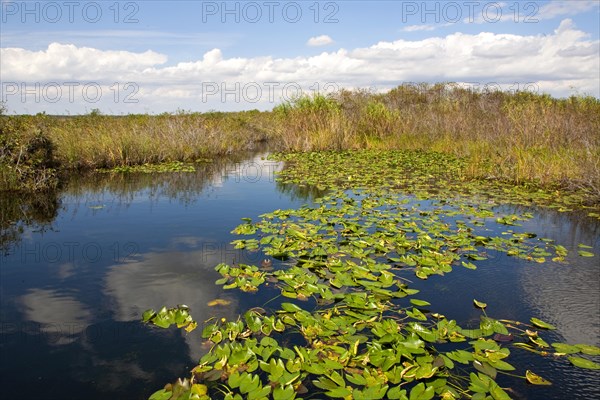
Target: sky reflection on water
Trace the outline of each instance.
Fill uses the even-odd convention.
[[[229,232],[245,217],[255,218],[274,209],[297,207],[312,200],[313,190],[276,184],[272,172],[281,166],[261,159],[261,154],[199,166],[197,173],[138,175],[94,175],[77,179],[39,212],[40,204],[27,206],[39,211],[33,223],[6,224],[7,216],[2,217],[4,257],[0,258],[0,382],[7,397],[74,399],[103,399],[109,397],[143,399],[176,376],[184,376],[205,351],[198,329],[187,336],[176,330],[164,330],[142,325],[139,318],[145,309],[187,304],[198,322],[214,317],[234,318],[248,308],[265,304],[276,292],[268,291],[250,296],[222,289],[213,282],[220,277],[213,267],[220,262],[259,263],[261,256],[236,250],[229,244],[235,237]],[[432,276],[427,282],[410,277],[421,293],[416,297],[430,300],[434,309],[466,325],[478,323],[480,312],[471,306],[474,298],[487,302],[490,317],[526,320],[534,316],[556,325],[555,341],[600,345],[600,279],[597,260],[576,256],[578,242],[595,247],[591,251],[600,254],[600,224],[590,218],[547,210],[528,210],[537,216],[518,229],[553,239],[570,249],[569,264],[533,264],[495,252],[474,271],[458,267],[447,277]],[[513,388],[515,398],[541,399],[592,398],[599,392],[598,372],[564,368],[564,364],[550,360],[533,364],[534,371],[556,383],[551,388],[536,388],[523,384]],[[2,199],[3,211],[26,210],[27,201]],[[513,351],[520,369],[531,368],[533,358],[526,352]],[[219,298],[231,301],[227,306],[208,307],[207,302]]]

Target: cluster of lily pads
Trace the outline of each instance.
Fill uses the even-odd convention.
[[[98,172],[105,173],[114,173],[118,172],[123,173],[154,173],[177,172],[195,172],[196,170],[193,165],[177,161],[167,162],[155,164],[149,163],[138,165],[131,165],[117,166],[113,168],[105,168],[97,169]]]
[[[310,206],[267,213],[255,222],[248,218],[232,232],[243,237],[233,242],[237,248],[261,252],[279,262],[256,265],[220,263],[215,269],[223,276],[215,283],[245,292],[268,291],[285,299],[272,309],[252,308],[235,320],[215,320],[204,323],[202,335],[211,348],[187,377],[154,393],[149,399],[292,399],[312,396],[351,399],[393,399],[414,400],[471,398],[476,399],[510,399],[510,389],[498,386],[496,375],[522,373],[522,378],[537,386],[551,383],[531,370],[517,372],[509,360],[512,346],[564,359],[579,368],[600,369],[593,357],[600,355],[600,348],[582,344],[548,343],[542,336],[554,326],[533,317],[528,323],[492,318],[485,313],[486,303],[473,299],[474,306],[482,310],[478,327],[467,329],[454,320],[430,309],[430,302],[415,297],[419,290],[410,287],[409,276],[421,279],[451,273],[454,267],[476,269],[478,262],[497,252],[543,264],[547,259],[563,263],[568,249],[533,233],[508,229],[500,233],[487,227],[491,224],[514,226],[532,217],[531,213],[498,215],[495,205],[514,200],[524,203],[545,198],[538,190],[525,195],[524,188],[509,197],[503,185],[495,183],[486,191],[462,176],[462,162],[437,153],[379,152],[356,152],[295,154],[277,156],[291,162],[279,178],[288,183],[316,185],[327,192]],[[191,332],[197,325],[186,306],[145,312],[142,320],[164,328],[174,324]],[[578,203],[578,199],[567,197],[551,201],[549,205],[565,209]],[[581,256],[595,256],[582,249]]]
[[[584,191],[566,191],[539,186],[532,182],[524,182],[518,185],[490,177],[486,180],[469,178],[467,161],[448,154],[415,150],[367,150],[353,151],[349,150],[337,152],[279,153],[273,155],[274,159],[286,162],[290,167],[280,172],[279,182],[314,186],[321,189],[332,188],[346,189],[367,188],[379,188],[400,191],[413,194],[420,199],[434,198],[447,200],[460,198],[464,201],[480,205],[487,203],[491,205],[506,204],[528,206],[542,206],[556,209],[561,212],[577,210],[586,210],[589,216],[600,219],[600,204],[594,203],[590,204],[590,196]]]

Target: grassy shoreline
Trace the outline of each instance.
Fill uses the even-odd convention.
[[[61,174],[73,171],[181,161],[186,162],[245,150],[265,141],[273,151],[293,152],[371,149],[425,150],[445,153],[464,159],[466,163],[465,172],[470,178],[498,180],[541,187],[581,192],[593,203],[600,202],[600,118],[600,100],[584,96],[561,99],[525,92],[483,92],[463,89],[449,84],[424,85],[403,85],[382,94],[359,91],[343,91],[327,96],[304,97],[278,106],[268,112],[251,111],[227,113],[183,113],[151,115],[104,116],[97,113],[70,117],[53,117],[41,114],[33,116],[0,116],[0,190],[43,190],[58,185]]]

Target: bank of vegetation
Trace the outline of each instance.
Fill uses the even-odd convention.
[[[422,85],[403,85],[381,94],[364,91],[341,91],[333,94],[304,97],[279,105],[269,112],[252,111],[229,113],[183,113],[148,115],[107,116],[94,112],[88,115],[61,117],[42,115],[28,116],[4,115],[0,117],[0,189],[5,190],[37,190],[54,187],[59,183],[61,174],[70,171],[177,161],[190,162],[250,148],[266,141],[271,150],[291,152],[358,149],[415,149],[448,153],[464,159],[466,164],[464,173],[473,178],[493,179],[581,192],[592,202],[599,202],[600,195],[600,99],[587,96],[574,96],[560,100],[544,94],[475,91],[450,84]]]

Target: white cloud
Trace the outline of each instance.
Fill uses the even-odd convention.
[[[540,7],[537,16],[541,19],[549,19],[566,15],[575,15],[599,8],[600,4],[597,0],[589,0],[585,1],[581,0],[576,1],[570,0],[565,0],[561,1],[557,0],[552,0]]]
[[[112,112],[154,112],[173,111],[179,108],[205,111],[210,109],[229,110],[254,108],[269,109],[283,98],[289,98],[301,88],[305,91],[365,87],[390,88],[404,82],[433,82],[448,81],[511,85],[537,84],[540,91],[562,96],[571,94],[574,86],[579,92],[599,96],[600,43],[576,28],[571,20],[565,18],[554,32],[547,35],[498,34],[487,32],[472,34],[457,33],[418,40],[383,41],[368,47],[331,51],[308,57],[276,58],[268,56],[245,58],[229,58],[219,49],[210,50],[199,59],[166,66],[167,55],[149,51],[138,53],[119,51],[108,51],[55,43],[41,52],[8,47],[0,50],[0,65],[4,82],[97,81],[103,82],[104,103],[60,102],[28,101],[23,104],[19,87],[13,87],[11,96],[4,93],[9,110],[24,112],[52,111],[62,113],[66,109],[76,113],[95,108]],[[125,104],[114,100],[110,88],[111,82],[135,82],[139,89],[136,95],[137,103]]]
[[[307,41],[307,45],[312,47],[325,46],[333,43],[334,42],[332,38],[327,35],[319,35],[321,36],[312,37]]]
[[[421,24],[423,25],[413,25],[407,26],[402,29],[402,31],[406,32],[425,31],[431,31],[436,29],[435,26],[426,24]]]
[[[552,0],[540,6],[537,2],[515,2],[505,3],[501,2],[487,3],[478,14],[477,12],[474,21],[469,21],[469,18],[465,18],[463,22],[474,22],[479,24],[490,23],[504,22],[525,23],[536,23],[542,20],[547,20],[559,17],[578,15],[596,9],[597,13],[600,6],[600,2],[596,0]]]
[[[25,81],[51,79],[97,80],[103,77],[113,79],[125,73],[130,74],[136,74],[149,67],[167,62],[167,56],[151,51],[136,53],[125,51],[105,51],[87,47],[80,47],[70,44],[51,43],[45,51],[31,51],[20,48],[0,48],[1,59],[0,64],[4,81],[14,79]]]

